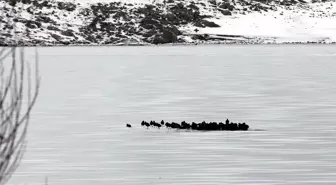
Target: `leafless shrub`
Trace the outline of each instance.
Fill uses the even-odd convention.
[[[35,104],[38,95],[40,84],[40,79],[38,69],[38,62],[37,49],[35,49],[35,63],[33,66],[32,63],[25,60],[24,52],[24,48],[19,48],[15,44],[10,47],[0,48],[0,184],[6,183],[10,178],[18,166],[24,153],[26,145],[26,136],[32,109]],[[15,11],[15,0],[11,0],[8,2],[12,3],[13,13],[17,15]],[[15,31],[15,25],[13,22],[13,31]]]

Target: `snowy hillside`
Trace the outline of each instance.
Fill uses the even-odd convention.
[[[152,44],[175,43],[211,43],[215,42],[234,43],[305,43],[309,42],[326,43],[336,42],[336,1],[313,2],[302,0],[283,0],[279,1],[265,0],[252,1],[248,0],[126,0],[43,0],[36,1],[32,0],[22,0],[13,7],[7,0],[0,0],[0,45],[18,44],[23,45],[58,45],[81,44]]]

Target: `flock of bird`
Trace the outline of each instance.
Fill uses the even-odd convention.
[[[170,122],[172,123],[162,121],[160,122],[151,121],[149,122],[143,121],[141,122],[141,126],[148,127],[146,128],[153,127],[160,128],[164,126],[170,129],[187,129],[205,131],[226,130],[231,131],[235,131],[240,130],[245,131],[249,129],[249,126],[245,123],[235,123],[231,122],[227,119],[225,123],[221,122],[217,123],[218,122],[210,122],[208,123],[204,121],[200,123],[198,123],[192,122],[191,124],[184,121],[183,120],[180,124],[175,122]],[[127,123],[126,127],[131,127],[131,125]]]

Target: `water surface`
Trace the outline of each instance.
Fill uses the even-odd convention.
[[[44,184],[44,178],[48,177],[49,185],[149,185],[196,185],[289,184],[316,185],[336,183],[336,141],[335,137],[336,87],[336,50],[335,46],[315,46],[284,45],[280,46],[204,46],[150,47],[89,47],[43,48],[39,49],[42,86],[28,135],[29,145],[21,166],[8,184]],[[140,128],[140,120],[189,121],[223,121],[227,118],[236,122],[247,122],[252,129],[265,129],[266,131],[232,132],[191,132]],[[33,54],[30,48],[27,52],[27,59],[32,60]],[[126,122],[132,124],[134,128],[130,129],[125,127]]]

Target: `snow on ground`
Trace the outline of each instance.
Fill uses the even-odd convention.
[[[220,13],[210,12],[212,14],[216,13],[216,18],[209,19],[209,21],[213,21],[221,26],[220,28],[196,28],[200,31],[197,33],[236,35],[241,35],[251,37],[276,37],[278,41],[285,42],[295,42],[318,41],[324,40],[332,42],[336,42],[336,2],[322,3],[311,3],[311,0],[307,0],[308,4],[298,8],[297,10],[280,8],[276,11],[264,12],[265,13],[253,12],[246,15],[240,14],[235,14],[232,16],[225,16]],[[73,0],[55,0],[58,1],[67,1],[85,3],[95,3],[99,2],[103,3],[114,2],[119,2],[135,4],[147,4],[162,3],[164,0],[83,0],[79,1]],[[193,32],[196,27],[190,26],[184,29],[189,32]],[[201,0],[206,4],[208,5],[208,0]],[[207,10],[208,14],[211,10]]]
[[[198,28],[198,33],[211,34],[240,35],[250,37],[276,37],[279,42],[296,42],[319,41],[324,40],[328,42],[336,42],[336,2],[331,2],[329,3],[316,3],[307,5],[307,7],[303,7],[299,9],[293,10],[280,8],[276,11],[264,12],[266,13],[253,12],[246,15],[238,14],[231,16],[226,16],[219,14],[214,18],[209,19],[207,20],[212,21],[222,26],[219,28]],[[186,28],[189,32],[195,30],[195,27],[190,26]]]
[[[312,18],[302,14],[301,15],[297,14],[286,13],[282,16],[279,16],[279,12],[271,12],[265,15],[258,13],[252,13],[247,16],[245,15],[239,15],[235,18],[231,18],[223,17],[218,20],[216,19],[209,19],[222,26],[219,28],[207,28],[199,29],[200,33],[225,34],[251,36],[282,37],[312,38],[328,37],[333,38],[336,42],[336,17],[328,18]]]
[[[244,37],[261,39],[276,43],[289,42],[336,42],[336,2],[299,4],[295,6],[276,6],[276,11],[261,12],[255,11],[233,12],[233,16],[226,16],[221,13],[210,8],[208,0],[200,0],[197,2],[204,2],[205,7],[200,7],[202,14],[213,15],[213,18],[207,19],[216,23],[222,27],[216,28],[209,28],[211,27],[201,28],[197,27],[198,31],[197,34],[233,35],[239,35],[243,37],[234,39],[241,39]],[[68,25],[71,24],[73,30],[78,31],[78,28],[86,22],[86,17],[78,17],[78,11],[82,10],[78,7],[75,11],[71,12],[54,11],[54,14],[49,16],[60,25],[63,30],[68,29]],[[149,4],[162,3],[164,0],[55,0],[53,1],[72,2],[81,4],[82,9],[92,3],[99,3],[120,2],[130,4]],[[190,24],[179,28],[187,35],[195,33],[196,26]],[[41,32],[36,35],[47,39],[49,35],[45,35]],[[24,17],[32,16],[23,10]],[[184,36],[184,39],[192,41],[188,36]],[[183,2],[189,2],[193,0],[186,0]],[[20,30],[25,29],[21,25]],[[45,11],[52,11],[54,10],[48,10]]]

